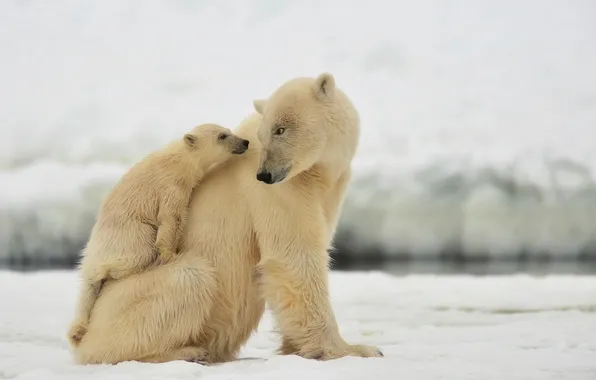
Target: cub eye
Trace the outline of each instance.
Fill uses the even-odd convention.
[[[227,135],[222,133],[223,134],[221,134],[218,136],[218,140],[225,140],[227,137]]]
[[[274,133],[276,134],[274,135],[280,135],[284,133],[285,132],[285,128],[281,127],[280,127],[276,129]]]

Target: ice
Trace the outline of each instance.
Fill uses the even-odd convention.
[[[522,275],[488,277],[415,275],[396,277],[378,272],[331,272],[330,279],[332,305],[343,336],[348,341],[379,346],[386,356],[381,359],[346,358],[324,362],[274,355],[280,337],[274,333],[271,316],[268,312],[242,352],[240,361],[211,367],[177,361],[163,364],[123,363],[116,365],[77,366],[73,362],[65,336],[74,311],[78,281],[74,271],[47,271],[34,273],[0,272],[0,378],[17,380],[90,379],[254,379],[363,379],[494,379],[505,380],[593,379],[596,371],[596,276],[555,276],[533,277]]]
[[[99,202],[119,176],[140,157],[198,123],[212,121],[233,127],[252,110],[252,99],[266,96],[286,79],[330,70],[360,110],[363,130],[352,183],[340,225],[341,246],[356,255],[379,249],[383,254],[433,257],[451,251],[467,256],[516,257],[523,254],[531,256],[575,257],[596,252],[596,186],[594,182],[596,163],[596,6],[593,2],[544,0],[480,2],[313,0],[297,2],[250,1],[120,1],[84,2],[64,0],[50,2],[5,0],[0,7],[0,258],[44,260],[76,255],[88,236]]]

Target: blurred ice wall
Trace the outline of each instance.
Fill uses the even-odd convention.
[[[355,174],[342,215],[336,245],[342,254],[361,257],[400,256],[431,259],[452,255],[463,257],[537,258],[542,257],[568,258],[595,257],[596,243],[596,3],[592,1],[527,0],[523,1],[355,1],[176,0],[28,1],[3,0],[0,11],[0,260],[39,262],[74,259],[86,241],[101,199],[128,167],[145,154],[198,123],[212,121],[233,127],[252,111],[252,99],[266,96],[287,79],[330,71],[360,109],[363,135],[354,167]]]

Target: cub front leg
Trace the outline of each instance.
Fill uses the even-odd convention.
[[[164,262],[169,261],[172,257],[176,255],[180,238],[185,225],[188,205],[188,197],[182,197],[174,191],[170,191],[161,201],[158,216],[158,227],[155,245],[160,255],[160,259]]]
[[[374,357],[384,356],[377,347],[347,344],[341,336],[330,304],[328,290],[328,279],[327,228],[322,211],[316,219],[320,223],[294,223],[288,229],[288,221],[269,221],[267,227],[259,228],[263,233],[257,233],[262,257],[259,266],[261,277],[262,292],[274,315],[276,323],[283,337],[283,344],[280,351],[285,354],[294,353],[303,357],[326,360],[347,356]]]

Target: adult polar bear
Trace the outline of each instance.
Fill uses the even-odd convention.
[[[234,133],[252,142],[245,155],[235,157],[207,176],[192,196],[186,230],[181,243],[181,252],[175,260],[122,280],[106,282],[92,312],[88,331],[74,351],[77,363],[114,363],[131,360],[150,362],[181,360],[212,363],[234,360],[238,352],[258,325],[264,311],[265,300],[271,308],[282,337],[281,353],[326,360],[350,355],[365,357],[383,356],[377,347],[347,344],[341,336],[329,301],[328,290],[328,253],[350,176],[350,163],[355,153],[359,137],[359,117],[350,100],[336,85],[332,74],[324,73],[315,78],[295,78],[283,84],[266,100],[255,100],[254,105],[257,112],[242,122]]]

